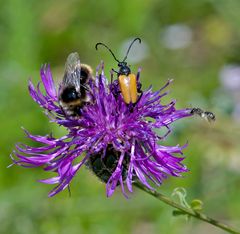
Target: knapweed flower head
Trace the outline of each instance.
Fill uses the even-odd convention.
[[[136,180],[140,182],[150,189],[154,189],[154,184],[161,185],[162,181],[169,176],[174,176],[179,177],[182,173],[187,172],[187,168],[182,163],[184,157],[182,151],[185,146],[165,146],[160,144],[171,131],[170,125],[177,120],[192,115],[191,110],[187,108],[179,110],[175,109],[175,101],[172,101],[168,104],[162,104],[162,98],[168,93],[163,91],[171,82],[170,79],[164,87],[157,91],[153,91],[151,87],[143,91],[135,105],[126,105],[121,94],[116,92],[119,84],[116,79],[113,83],[108,83],[107,77],[105,76],[103,63],[96,69],[96,74],[95,79],[90,80],[89,84],[92,101],[81,108],[81,112],[77,117],[67,116],[59,102],[60,89],[55,87],[49,64],[41,68],[40,75],[45,90],[43,93],[40,88],[41,82],[35,88],[31,81],[29,81],[29,91],[31,96],[35,102],[45,109],[50,120],[66,128],[69,132],[60,138],[54,138],[51,134],[45,136],[33,135],[25,130],[28,137],[35,142],[41,143],[39,147],[33,147],[23,144],[17,144],[13,159],[15,164],[27,167],[42,167],[46,171],[56,172],[56,176],[52,178],[41,180],[39,181],[48,184],[58,184],[48,195],[53,196],[68,187],[70,183],[78,171],[82,166],[87,166],[102,181],[106,183],[106,190],[107,196],[111,196],[118,185],[125,196],[128,191],[133,192],[132,185]],[[162,129],[166,129],[166,133],[163,135],[158,134]],[[137,76],[139,84],[140,69]]]

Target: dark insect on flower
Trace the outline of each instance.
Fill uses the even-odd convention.
[[[120,158],[120,152],[115,150],[113,146],[109,144],[106,149],[105,156],[104,156],[103,152],[96,153],[91,156],[86,164],[100,180],[106,183],[107,183],[110,178],[112,174],[116,169],[118,162]],[[127,173],[130,160],[130,155],[125,155],[122,165],[122,175],[123,181],[125,181],[127,177]]]
[[[107,48],[109,47],[102,43],[97,43],[95,47],[97,50],[99,45],[101,45],[108,49],[112,55],[114,59],[118,62],[119,71],[114,71],[116,70],[112,69],[113,72],[117,73],[118,79],[117,81],[111,83],[112,88],[111,86],[112,91],[117,97],[120,92],[122,95],[125,103],[127,104],[131,104],[136,105],[137,101],[139,101],[142,95],[141,84],[139,80],[140,73],[138,71],[137,77],[135,74],[131,73],[131,70],[126,61],[128,54],[131,48],[135,41],[139,41],[139,43],[141,43],[141,39],[139,38],[135,38],[130,45],[124,58],[121,62],[115,56],[111,49]],[[140,97],[138,97],[137,93],[141,93]],[[113,73],[111,76],[111,82],[113,78]],[[132,108],[134,106],[130,106],[132,110]]]
[[[186,117],[194,115],[189,108],[177,110],[175,107],[175,101],[172,101],[168,104],[162,104],[162,98],[168,93],[162,91],[171,83],[170,79],[163,88],[155,92],[151,87],[143,91],[140,100],[136,103],[136,107],[131,110],[128,108],[122,95],[115,96],[107,79],[104,73],[103,63],[97,69],[95,79],[90,79],[87,85],[86,91],[90,91],[92,99],[87,105],[81,105],[81,113],[72,117],[72,110],[69,112],[62,103],[63,93],[61,85],[57,93],[50,69],[48,64],[41,69],[40,73],[45,92],[41,92],[39,84],[36,89],[30,80],[29,83],[29,92],[35,102],[45,109],[48,116],[54,123],[64,126],[69,132],[60,138],[55,138],[51,135],[41,136],[37,135],[33,135],[26,131],[27,136],[32,140],[41,144],[39,147],[34,147],[23,144],[16,145],[16,149],[13,153],[12,158],[15,164],[27,167],[43,167],[45,171],[51,171],[56,173],[55,177],[39,181],[44,183],[57,185],[48,195],[53,196],[59,192],[67,188],[74,177],[80,168],[85,165],[106,184],[106,190],[107,196],[111,196],[119,184],[123,193],[127,196],[126,189],[131,192],[134,181],[139,181],[150,189],[154,189],[150,184],[155,184],[159,186],[167,176],[174,176],[179,177],[183,173],[188,171],[186,167],[182,163],[184,157],[182,151],[185,146],[164,146],[159,144],[171,131],[170,125],[177,120]],[[156,129],[166,129],[166,133],[161,136]],[[80,79],[79,87],[82,84]],[[82,92],[79,93],[81,98]],[[79,88],[75,90],[79,92]]]
[[[91,93],[89,85],[89,82],[94,79],[93,74],[91,67],[85,64],[81,64],[78,53],[75,52],[70,54],[67,59],[65,67],[65,73],[62,82],[60,86],[58,98],[59,98],[59,103],[65,114],[69,116],[78,116],[81,114],[81,110],[84,105],[88,103],[91,103],[92,99]]]

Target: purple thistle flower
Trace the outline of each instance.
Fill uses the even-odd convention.
[[[156,92],[152,91],[151,87],[143,92],[141,98],[133,108],[126,105],[121,95],[116,96],[112,87],[113,84],[108,84],[102,65],[97,68],[95,80],[90,82],[91,91],[94,100],[92,104],[86,105],[81,109],[81,116],[74,118],[66,115],[59,104],[59,96],[53,80],[49,64],[41,68],[40,74],[45,91],[44,94],[40,89],[40,82],[35,89],[31,81],[29,81],[29,91],[34,101],[44,108],[50,120],[68,129],[68,134],[58,139],[50,135],[45,136],[33,135],[26,131],[27,137],[36,142],[38,142],[43,146],[33,147],[22,144],[16,145],[15,157],[12,158],[15,164],[25,167],[43,167],[45,171],[51,171],[57,173],[56,177],[51,178],[39,181],[48,184],[58,184],[49,194],[50,197],[67,188],[77,172],[84,165],[93,171],[102,181],[106,183],[106,190],[107,196],[111,196],[114,192],[117,186],[120,185],[124,195],[127,196],[125,190],[132,192],[132,184],[137,180],[150,189],[154,189],[150,184],[155,184],[159,186],[166,177],[173,176],[179,177],[184,172],[188,171],[186,167],[181,163],[184,158],[182,150],[185,146],[168,146],[158,145],[159,141],[163,140],[171,131],[170,124],[177,120],[192,115],[191,109],[187,109],[175,110],[175,100],[164,106],[161,101],[168,92],[161,92],[171,83],[170,79],[163,88]],[[160,136],[155,129],[162,129],[166,128],[166,135]],[[80,157],[80,162],[76,159]]]

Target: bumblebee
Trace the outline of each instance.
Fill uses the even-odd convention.
[[[139,74],[135,75],[136,74],[131,73],[131,70],[126,61],[129,52],[131,48],[135,41],[137,41],[141,44],[141,39],[139,38],[135,38],[131,43],[123,60],[119,61],[115,56],[111,49],[108,48],[105,44],[101,43],[96,43],[95,47],[97,51],[99,45],[101,45],[108,49],[112,55],[114,59],[118,62],[119,71],[114,71],[116,70],[112,69],[113,72],[117,73],[118,78],[118,82],[120,89],[120,93],[122,94],[124,102],[127,104],[132,104],[136,105],[137,101],[139,100],[138,93],[142,94],[141,88],[141,84],[138,81]]]
[[[65,67],[65,71],[62,82],[60,85],[59,98],[59,103],[62,109],[66,116],[72,117],[76,117],[81,115],[81,110],[83,106],[92,102],[91,90],[89,84],[90,80],[94,80],[93,72],[90,66],[85,64],[81,64],[79,56],[77,52],[73,52],[68,56]]]
[[[203,118],[209,122],[212,122],[216,120],[216,117],[214,113],[207,111],[205,111],[199,108],[192,108],[191,112],[190,113],[194,115],[198,115]]]

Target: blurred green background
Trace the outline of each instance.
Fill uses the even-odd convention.
[[[6,169],[11,162],[9,156],[16,142],[32,143],[24,136],[21,125],[34,134],[47,134],[52,131],[55,136],[64,135],[64,130],[50,123],[37,104],[33,102],[28,93],[27,84],[29,77],[36,84],[39,79],[39,70],[42,63],[50,62],[55,81],[62,78],[65,60],[68,54],[73,51],[78,51],[82,61],[95,68],[103,58],[107,70],[117,66],[109,52],[103,49],[96,51],[94,47],[97,42],[104,42],[112,48],[118,57],[123,56],[126,45],[133,38],[137,36],[142,38],[143,44],[134,46],[128,61],[135,72],[138,67],[142,67],[141,81],[146,89],[151,83],[156,91],[170,78],[175,78],[169,96],[165,100],[178,99],[177,108],[198,106],[214,112],[217,117],[216,123],[210,124],[199,118],[181,120],[174,124],[174,132],[163,144],[169,145],[184,144],[188,141],[189,145],[184,151],[186,158],[185,163],[191,171],[182,178],[170,178],[158,190],[170,196],[175,187],[184,187],[187,191],[189,200],[198,198],[204,201],[204,211],[213,217],[240,228],[240,94],[240,0],[169,0],[95,1],[91,0],[67,1],[8,0],[1,1],[0,16],[0,111],[1,132],[0,139],[0,233],[15,234],[37,233],[41,234],[90,233],[103,234],[107,233],[190,234],[210,233],[217,234],[225,233],[207,224],[194,220],[186,221],[185,217],[173,217],[171,208],[136,189],[127,201],[117,190],[112,198],[105,198],[105,186],[101,183],[84,167],[71,184],[72,197],[65,191],[50,199],[46,196],[52,186],[39,183],[35,180],[51,177],[40,169],[26,169],[15,166]]]

